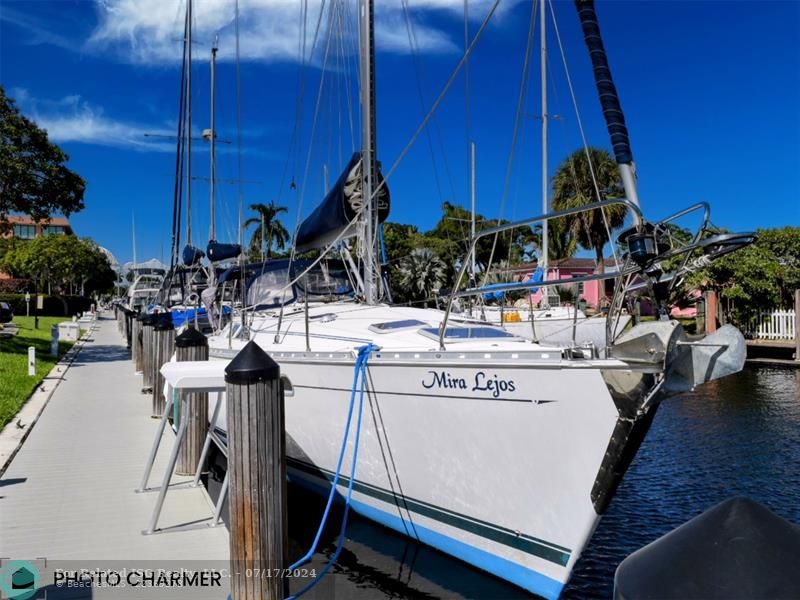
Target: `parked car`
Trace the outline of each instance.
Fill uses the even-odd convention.
[[[12,321],[14,315],[12,307],[8,303],[4,302],[0,302],[0,323],[8,323]]]

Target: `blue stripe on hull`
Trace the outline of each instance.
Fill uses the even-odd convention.
[[[527,590],[548,599],[558,599],[565,584],[538,572],[415,523],[413,527],[417,539],[423,543],[433,547]],[[399,517],[352,498],[351,506],[360,514],[403,535],[409,536],[408,523]],[[296,470],[291,467],[286,467],[291,481],[325,496],[330,492],[329,481],[325,479],[324,484],[309,480],[310,475]],[[337,499],[343,499],[337,491]]]

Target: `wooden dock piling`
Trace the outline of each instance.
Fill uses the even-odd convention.
[[[142,335],[142,326],[141,315],[136,314],[132,322],[132,359],[137,373],[142,372],[143,368]]]
[[[185,437],[181,446],[175,471],[180,475],[194,475],[201,456],[208,429],[208,393],[182,393],[179,416],[181,420],[186,419],[188,423]],[[175,350],[177,362],[194,361],[206,361],[209,357],[208,341],[205,335],[192,327],[188,328],[175,338]]]
[[[165,401],[163,394],[164,378],[160,371],[162,365],[170,360],[174,349],[175,332],[171,313],[160,313],[154,320],[152,339],[152,416],[160,419],[164,411]]]
[[[132,324],[133,318],[135,314],[132,310],[125,310],[124,317],[124,334],[126,339],[127,347],[129,350],[132,346]]]
[[[286,580],[280,577],[248,577],[246,573],[264,572],[268,569],[283,569],[286,565],[287,535],[284,402],[279,366],[252,340],[239,353],[225,369],[227,402],[228,447],[230,559],[232,576],[230,580],[232,600],[277,600],[285,597]]]
[[[154,314],[143,314],[142,317],[142,381],[142,393],[150,393],[153,386],[153,363],[154,363],[152,339],[153,339]]]

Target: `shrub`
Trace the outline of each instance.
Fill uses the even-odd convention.
[[[79,296],[52,296],[44,295],[43,309],[38,312],[39,316],[72,316],[89,310],[91,305],[94,301],[90,298]],[[6,302],[11,305],[15,315],[23,317],[26,313],[25,294],[8,294],[0,293],[0,302]],[[31,293],[31,315],[35,314],[36,296]]]

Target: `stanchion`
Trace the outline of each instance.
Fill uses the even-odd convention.
[[[232,600],[282,599],[286,593],[285,579],[278,577],[248,577],[247,573],[281,571],[286,564],[287,537],[284,417],[284,401],[279,366],[252,340],[239,353],[225,369],[227,402],[230,554],[231,568],[230,588]]]
[[[152,391],[152,415],[155,419],[161,417],[165,403],[163,394],[164,386],[164,378],[160,371],[162,365],[170,360],[174,350],[175,331],[170,313],[159,313],[154,320],[153,331],[153,368]]]
[[[208,393],[183,393],[180,404],[179,419],[187,421],[186,436],[181,447],[176,468],[177,473],[183,475],[194,475],[202,452],[204,443],[208,430]],[[207,337],[196,329],[190,327],[175,338],[176,362],[197,361],[207,361],[209,354]]]

